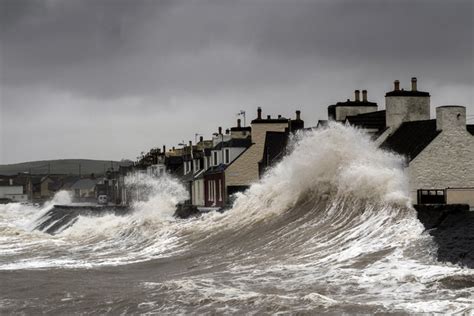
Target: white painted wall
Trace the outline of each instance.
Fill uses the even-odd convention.
[[[457,128],[446,128],[413,160],[409,164],[408,171],[411,195],[415,203],[417,189],[435,189],[458,188],[474,188],[474,136],[469,133],[464,126]]]

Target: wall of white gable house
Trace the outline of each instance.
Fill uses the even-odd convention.
[[[204,179],[200,178],[193,181],[192,186],[193,193],[192,196],[192,204],[196,206],[203,206],[205,205],[204,196]]]
[[[474,188],[474,136],[464,129],[448,129],[443,131],[416,157],[411,161],[407,169],[409,177],[410,191],[413,202],[416,203],[417,199],[417,189],[424,189],[468,188]]]

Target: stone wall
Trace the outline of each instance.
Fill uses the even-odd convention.
[[[253,145],[246,150],[243,154],[228,167],[225,173],[226,182],[226,186],[247,186],[259,179],[258,162],[262,159],[266,134],[267,131],[283,131],[288,127],[288,123],[260,123],[252,125],[252,139]]]
[[[386,104],[386,123],[387,127],[391,127],[395,129],[404,122],[416,121],[421,120],[426,120],[430,119],[430,97],[416,96],[390,96],[385,98]]]

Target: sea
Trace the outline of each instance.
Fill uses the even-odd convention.
[[[171,177],[141,179],[141,185],[147,188],[147,198],[135,203],[127,214],[102,213],[76,216],[51,233],[46,232],[59,219],[51,217],[56,205],[72,204],[68,192],[60,192],[42,207],[18,204],[0,205],[0,314],[39,315],[125,315],[132,314],[167,315],[185,314],[214,315],[382,315],[445,314],[472,315],[474,311],[474,270],[437,260],[435,243],[419,221],[411,204],[403,157],[379,149],[369,136],[358,130],[332,123],[328,128],[301,132],[293,137],[286,156],[245,192],[238,194],[232,207],[223,213],[212,212],[188,219],[178,219],[173,216],[177,204],[188,199],[187,191],[179,181]]]

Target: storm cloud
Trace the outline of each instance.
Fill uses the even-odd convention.
[[[383,94],[391,89],[393,80],[398,79],[408,88],[410,77],[417,75],[420,89],[431,92],[433,107],[442,104],[459,104],[467,106],[469,114],[474,114],[474,84],[473,1],[279,1],[259,0],[205,1],[119,1],[0,0],[0,134],[0,163],[56,158],[88,158],[109,159],[134,158],[139,152],[164,144],[170,146],[182,141],[193,140],[196,133],[209,137],[218,126],[229,127],[233,125],[238,111],[246,109],[249,122],[258,106],[262,106],[265,113],[291,116],[299,108],[308,127],[326,117],[326,106],[351,97],[354,89],[368,89],[370,99],[384,106]]]

